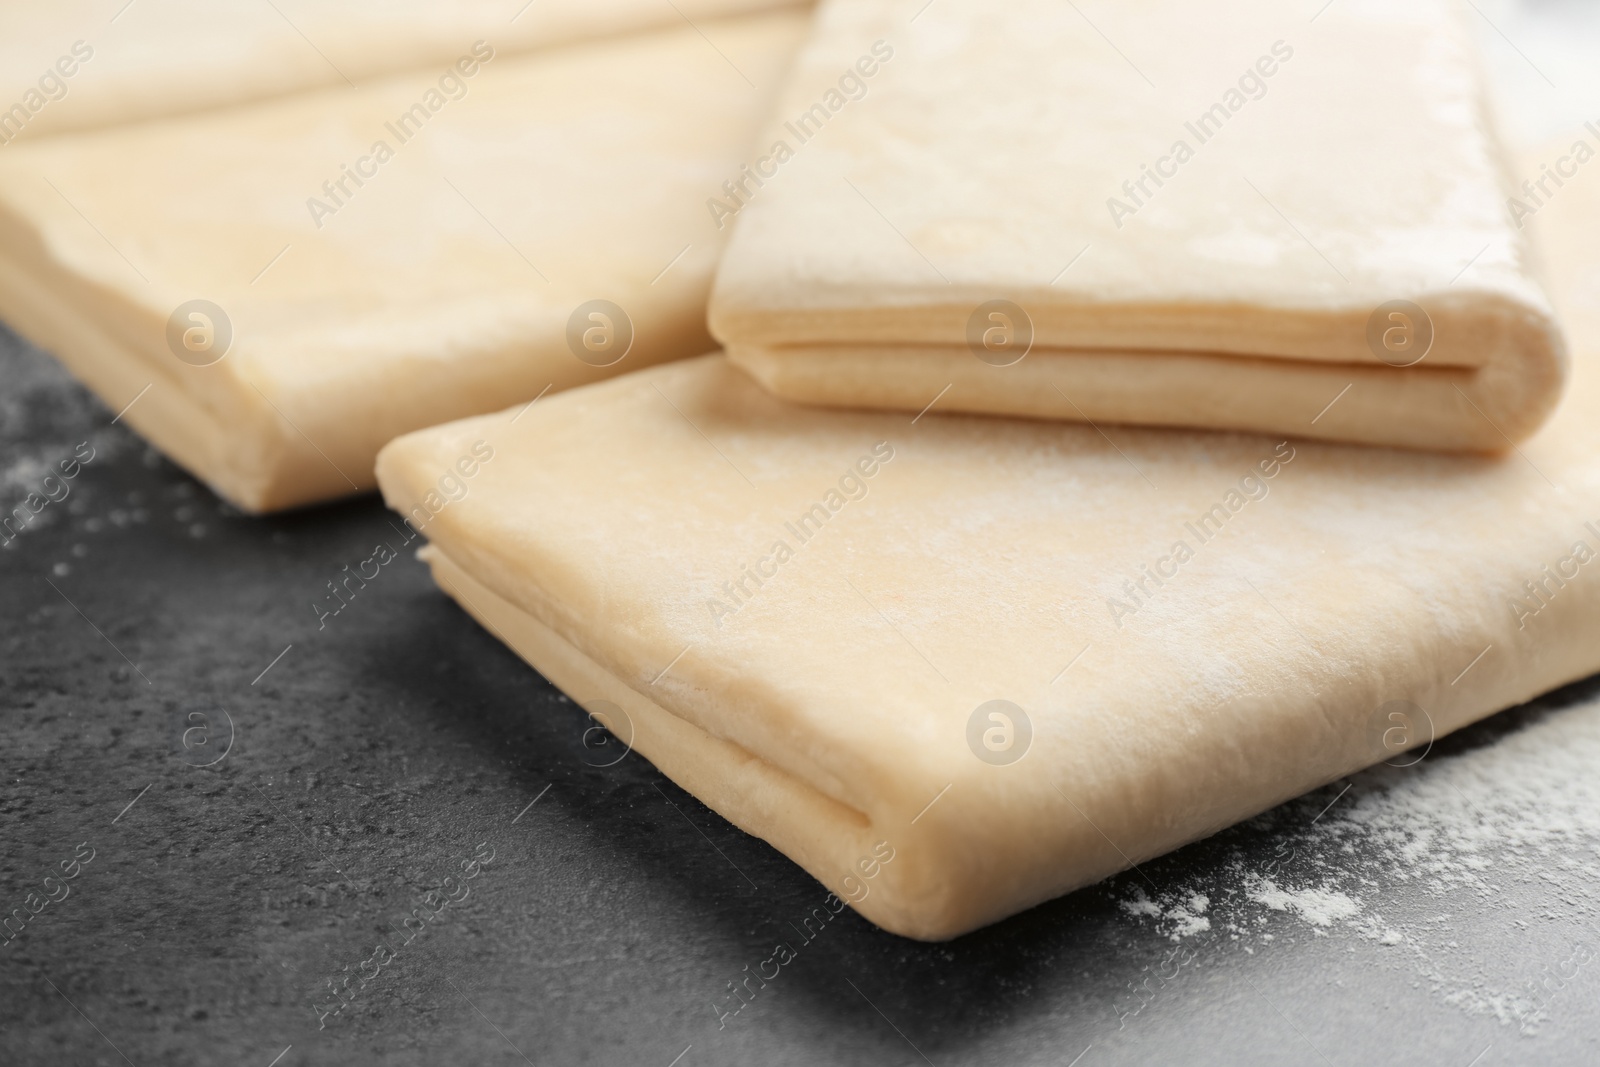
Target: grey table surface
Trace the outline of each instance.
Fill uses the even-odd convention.
[[[1531,859],[1522,839],[1481,853],[1476,886],[1426,876],[1436,857],[1375,834],[1325,834],[1348,810],[1505,744],[1600,691],[1590,682],[1441,740],[1417,766],[1371,770],[1131,872],[944,945],[888,936],[847,910],[805,939],[798,930],[826,890],[775,850],[729,825],[638,757],[592,731],[592,720],[449,602],[409,556],[389,566],[323,628],[312,605],[339,572],[396,532],[373,497],[264,519],[241,515],[145,445],[45,355],[0,331],[0,427],[6,492],[19,497],[59,458],[94,449],[72,487],[0,554],[0,897],[28,921],[0,950],[0,1064],[96,1064],[770,1064],[1540,1064],[1600,1062],[1600,976],[1569,962],[1595,935],[1596,843],[1576,834]],[[729,990],[783,941],[797,957],[743,1003]],[[431,891],[462,892],[419,932],[404,924]],[[1526,989],[1552,970],[1571,981],[1535,1005]],[[474,856],[493,856],[470,881],[443,882]]]
[[[1375,768],[1123,875],[944,945],[900,940],[845,911],[807,939],[798,930],[827,891],[768,845],[737,830],[603,734],[582,711],[453,606],[409,556],[389,566],[323,628],[312,605],[334,579],[396,531],[372,497],[263,519],[242,516],[146,446],[46,356],[0,328],[0,504],[10,507],[85,442],[94,454],[69,493],[0,553],[0,910],[26,921],[0,944],[0,1064],[630,1064],[681,1067],[708,1064],[1439,1064],[1451,1067],[1600,1063],[1600,924],[1600,786],[1590,793],[1583,747],[1600,681],[1584,682],[1441,740],[1414,766]],[[1525,144],[1572,126],[1596,97],[1594,5],[1483,2],[1486,48]],[[796,958],[742,1001],[731,988],[787,941]],[[418,933],[404,919],[439,909]],[[461,864],[492,855],[467,882]]]

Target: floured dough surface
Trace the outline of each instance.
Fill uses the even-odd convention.
[[[356,87],[417,67],[446,66],[480,39],[505,56],[589,39],[794,6],[787,0],[473,0],[150,0],[53,0],[49,3],[7,3],[0,15],[0,143],[230,106],[306,90],[333,86]]]
[[[704,306],[722,239],[699,202],[738,166],[802,31],[800,15],[775,14],[578,46],[522,58],[464,52],[474,73],[443,85],[431,70],[350,92],[330,91],[215,115],[9,146],[0,157],[0,316],[67,364],[133,426],[228,498],[250,511],[270,510],[369,489],[376,450],[398,434],[706,349]],[[226,318],[232,342],[220,361],[198,367],[178,351],[203,324],[177,312],[194,300],[206,300]],[[598,321],[578,309],[596,299],[616,305],[632,328],[631,345],[615,312]]]
[[[806,402],[919,411],[938,395],[942,410],[1216,428],[1449,450],[1500,451],[1532,434],[1554,407],[1565,378],[1565,344],[1533,269],[1525,233],[1509,213],[1506,165],[1482,107],[1483,89],[1465,31],[1444,0],[1403,6],[1363,0],[1328,6],[1315,20],[1266,0],[1215,7],[1163,0],[1133,4],[957,1],[928,8],[912,0],[825,3],[753,163],[766,178],[722,198],[717,214],[735,230],[712,302],[712,332],[770,391]],[[1003,323],[983,309],[997,300],[1014,305]]]
[[[1046,424],[949,415],[817,410],[775,400],[718,356],[676,363],[559,396],[528,411],[481,417],[401,437],[379,456],[385,499],[426,534],[440,585],[582,704],[621,707],[638,750],[732,821],[772,842],[842,896],[857,896],[861,858],[882,841],[895,850],[855,906],[886,929],[920,938],[948,938],[1105,876],[1600,667],[1600,486],[1599,261],[1581,237],[1600,216],[1600,188],[1574,189],[1549,209],[1553,260],[1578,349],[1574,385],[1557,416],[1518,452],[1497,458],[1433,455],[1264,437]]]

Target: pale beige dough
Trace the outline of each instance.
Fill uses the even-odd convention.
[[[435,74],[409,75],[354,92],[325,92],[213,115],[11,146],[0,152],[0,316],[75,372],[137,430],[240,507],[260,512],[371,489],[377,449],[401,433],[705,350],[704,305],[722,240],[699,202],[737,168],[803,29],[801,15],[773,14],[683,28],[515,58],[497,55],[464,80],[466,94],[427,110]],[[580,361],[568,342],[568,320],[581,305],[599,298],[620,305],[634,326],[632,348],[609,368]],[[233,344],[219,363],[192,367],[169,348],[168,320],[181,305],[198,298],[214,302],[232,325]],[[427,120],[402,142],[393,124],[415,105]],[[331,195],[323,184],[340,178],[355,167],[368,177]],[[373,147],[381,140],[393,155],[380,164]]]
[[[1501,451],[1532,433],[1553,409],[1565,380],[1565,344],[1534,272],[1524,231],[1512,221],[1502,151],[1486,118],[1471,44],[1444,0],[1402,5],[1366,0],[1330,4],[1315,20],[1271,0],[1227,4],[950,0],[829,0],[762,139],[761,182],[708,208],[734,230],[711,301],[711,329],[734,361],[776,394],[810,403],[918,411],[925,407],[1031,417],[1229,429],[1440,450]],[[990,300],[1013,301],[1032,324],[1032,349],[1014,366],[990,366],[969,348],[969,319]],[[1379,306],[1404,299],[1424,309],[1434,340],[1419,364],[1368,343],[1368,326]]]
[[[0,11],[0,142],[219,108],[329,86],[359,86],[413,68],[448,65],[480,39],[505,56],[605,36],[673,26],[794,5],[791,0],[327,0],[51,0],[47,3],[6,2]]]
[[[1389,701],[1415,702],[1409,744],[1449,731],[1600,667],[1600,257],[1586,240],[1600,216],[1600,182],[1589,182],[1541,212],[1577,352],[1574,385],[1555,418],[1518,451],[1499,457],[1446,456],[1256,436],[1060,425],[954,415],[825,411],[775,400],[715,355],[561,394],[514,421],[511,411],[406,435],[385,448],[377,464],[385,499],[429,537],[428,558],[443,589],[584,706],[619,705],[606,720],[661,770],[739,826],[766,839],[826,884],[887,930],[924,939],[950,938],[1164,852],[1385,757]],[[1015,702],[1031,721],[1032,739],[1019,761],[999,766],[978,758],[967,737],[974,710],[995,698]],[[881,841],[895,854],[867,881],[857,865]]]

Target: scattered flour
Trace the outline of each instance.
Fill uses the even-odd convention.
[[[1174,941],[1211,930],[1211,923],[1205,914],[1211,902],[1204,894],[1192,893],[1182,894],[1181,899],[1165,906],[1149,898],[1140,887],[1135,887],[1131,897],[1120,902],[1122,909],[1132,916],[1156,919],[1164,933]]]
[[[1135,885],[1120,903],[1124,913],[1175,941],[1199,937],[1222,951],[1232,943],[1247,953],[1296,928],[1314,937],[1340,936],[1382,951],[1378,964],[1410,967],[1441,1003],[1533,1033],[1566,996],[1592,996],[1600,986],[1600,972],[1572,977],[1574,944],[1595,944],[1600,927],[1600,680],[1594,680],[1503,715],[1473,731],[1486,742],[1453,756],[1436,753],[1410,768],[1377,767],[1352,777],[1350,791],[1313,822],[1332,794],[1325,790],[1274,810],[1213,840],[1222,849],[1154,896]],[[1507,940],[1498,949],[1476,943],[1482,931],[1502,931]],[[1574,994],[1568,988],[1587,979],[1597,986]],[[1464,928],[1476,931],[1466,945],[1458,942]]]
[[[1284,890],[1270,879],[1261,879],[1246,890],[1247,899],[1276,911],[1292,911],[1314,927],[1327,928],[1337,921],[1353,917],[1361,911],[1361,906],[1343,892],[1324,887]]]
[[[31,489],[45,474],[52,473],[52,466],[39,456],[24,454],[16,458],[0,472],[0,489],[9,490],[20,488],[25,491]]]

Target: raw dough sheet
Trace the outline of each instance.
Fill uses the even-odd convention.
[[[1176,0],[1116,2],[832,0],[825,4],[746,175],[707,208],[734,231],[712,300],[711,329],[734,360],[776,394],[810,403],[918,411],[927,408],[1047,418],[1227,429],[1442,450],[1501,452],[1531,434],[1554,408],[1565,379],[1565,344],[1536,277],[1520,212],[1514,222],[1502,148],[1488,123],[1472,44],[1446,0],[1289,5],[1263,0],[1209,6]]]
[[[401,433],[707,349],[704,307],[722,238],[699,204],[742,160],[803,29],[802,15],[783,13],[663,31],[516,58],[469,47],[447,69],[406,75],[356,92],[335,90],[186,119],[7,146],[0,156],[0,316],[59,358],[141,433],[231,501],[250,511],[272,510],[371,489],[377,449]]]
[[[414,68],[448,65],[480,38],[503,56],[594,38],[793,6],[792,0],[468,0],[96,0],[52,0],[48,3],[6,3],[0,14],[0,143],[235,105],[326,86],[357,87]]]
[[[675,780],[739,826],[768,840],[885,929],[917,938],[948,938],[1101,878],[1600,667],[1600,264],[1586,237],[1600,218],[1600,183],[1571,187],[1541,215],[1577,351],[1574,385],[1555,418],[1519,451],[1498,457],[1454,456],[1253,436],[1061,425],[954,415],[819,410],[775,400],[717,355],[657,368],[558,396],[530,410],[481,417],[400,437],[378,459],[385,500],[426,534],[437,580],[467,610]]]

